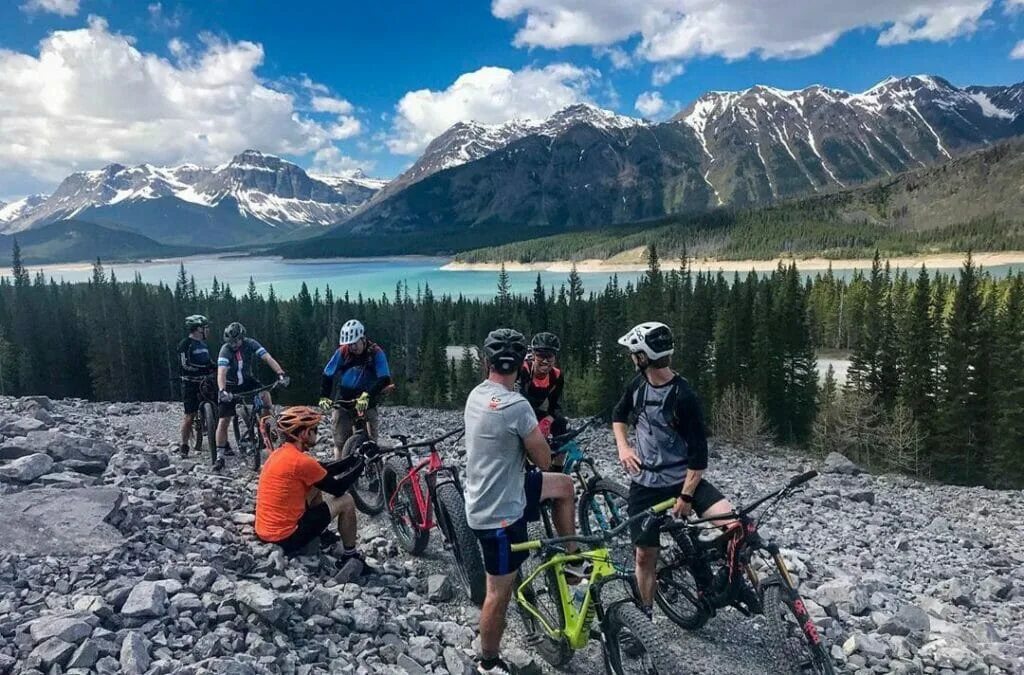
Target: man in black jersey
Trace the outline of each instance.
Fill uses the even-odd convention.
[[[182,379],[182,396],[184,408],[184,415],[181,423],[179,452],[183,456],[188,454],[191,435],[195,415],[198,411],[200,403],[200,383],[197,378],[209,377],[215,372],[216,366],[211,357],[206,341],[208,337],[210,323],[206,316],[195,314],[185,318],[185,327],[190,333],[179,344],[177,349]]]
[[[551,332],[540,332],[531,341],[529,356],[519,372],[517,384],[517,389],[527,400],[536,414],[539,426],[544,436],[558,435],[566,433],[569,421],[561,414],[561,398],[564,387],[564,375],[561,369],[556,366],[557,357],[560,350],[560,339]]]

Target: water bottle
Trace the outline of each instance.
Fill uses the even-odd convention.
[[[582,607],[582,605],[588,590],[588,580],[585,579],[573,587],[573,602],[576,607]]]

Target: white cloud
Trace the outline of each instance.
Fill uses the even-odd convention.
[[[263,46],[248,41],[230,42],[201,35],[202,44],[192,49],[179,39],[170,44],[173,61],[135,48],[132,38],[111,32],[105,20],[91,16],[87,28],[54,32],[40,42],[38,55],[0,50],[0,184],[9,181],[24,185],[28,174],[43,188],[75,170],[95,168],[106,163],[169,163],[185,161],[215,164],[250,146],[274,153],[300,156],[330,147],[332,140],[351,137],[360,131],[359,119],[339,113],[344,99],[326,96],[332,117],[326,121],[299,112],[318,106],[307,100],[306,88],[296,92],[280,83],[264,81],[256,73],[264,58]]]
[[[525,16],[515,38],[515,45],[531,47],[610,46],[637,35],[641,38],[636,50],[637,56],[654,62],[683,60],[711,55],[735,60],[755,54],[765,58],[794,58],[815,54],[833,44],[843,33],[860,28],[884,29],[878,43],[886,45],[918,40],[942,41],[974,32],[982,15],[996,0],[872,0],[823,2],[819,0],[638,0],[629,3],[618,0],[493,0],[492,11],[496,17],[516,21]],[[1023,0],[1009,0],[1020,5]]]
[[[359,160],[343,154],[341,150],[334,146],[328,146],[317,151],[314,156],[311,172],[330,175],[344,175],[359,170],[369,173],[374,167],[376,163],[371,160]]]
[[[63,16],[73,16],[78,13],[80,0],[27,0],[21,7],[22,10],[29,13],[40,12],[54,13]]]
[[[151,25],[154,29],[162,31],[172,31],[181,27],[182,21],[182,12],[180,6],[176,7],[173,13],[169,14],[165,13],[161,2],[156,2],[148,5],[147,8]]]
[[[670,62],[656,65],[653,69],[652,76],[652,86],[664,86],[680,75],[685,71],[683,64]]]
[[[665,108],[666,104],[661,95],[657,90],[652,92],[644,92],[640,94],[636,100],[634,108],[647,118],[653,118],[659,115]]]
[[[594,51],[596,57],[607,56],[614,69],[619,70],[627,69],[635,64],[631,55],[620,47],[597,47]]]
[[[414,154],[420,152],[435,137],[457,122],[472,120],[483,123],[500,123],[516,118],[543,118],[572,103],[588,100],[587,90],[599,75],[594,71],[559,62],[539,69],[530,67],[517,71],[496,67],[486,67],[460,76],[447,89],[440,91],[424,89],[406,93],[396,106],[396,117],[387,142],[388,149],[397,154]]]
[[[311,102],[313,109],[318,112],[326,112],[338,114],[350,114],[353,110],[353,106],[348,100],[325,96],[314,96]]]
[[[1024,59],[1024,40],[1022,40],[1017,43],[1013,49],[1010,54],[1010,58],[1015,59]]]

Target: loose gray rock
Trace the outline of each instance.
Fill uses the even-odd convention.
[[[438,574],[429,576],[427,581],[428,593],[428,599],[432,602],[448,602],[453,596],[454,590],[448,575]]]
[[[830,452],[823,461],[822,470],[823,473],[833,474],[854,475],[864,473],[864,470],[843,455],[835,452]]]
[[[128,617],[137,618],[151,618],[163,616],[166,612],[168,598],[164,586],[159,583],[150,581],[142,581],[133,587],[121,609],[121,614]]]
[[[137,631],[130,631],[125,636],[120,653],[120,666],[125,675],[141,675],[149,669],[151,661],[146,642],[142,634]]]
[[[53,637],[38,645],[30,654],[30,658],[37,658],[45,668],[49,668],[54,665],[63,666],[67,663],[75,650],[75,645],[67,642],[59,638]]]
[[[67,665],[69,669],[77,668],[88,669],[93,667],[99,659],[99,650],[96,642],[92,640],[85,640],[77,649],[72,656]]]
[[[256,613],[270,623],[275,623],[282,619],[287,610],[287,604],[273,591],[253,582],[242,581],[238,583],[235,589],[235,597],[239,604]]]
[[[51,471],[54,463],[50,456],[40,453],[35,453],[13,460],[6,464],[0,466],[0,480],[10,482],[29,483]]]
[[[55,637],[73,644],[77,644],[90,635],[96,622],[94,616],[92,622],[87,621],[85,616],[77,614],[70,615],[56,615],[43,617],[32,622],[29,626],[30,635],[35,643],[39,643]]]
[[[30,490],[11,495],[0,496],[0,512],[7,515],[0,519],[0,553],[11,553],[21,555],[57,555],[80,556],[106,552],[118,546],[123,540],[123,535],[108,522],[115,519],[121,511],[123,495],[119,489],[110,487],[89,487],[76,489],[43,488]]]
[[[922,639],[927,635],[930,629],[930,619],[924,610],[914,605],[904,605],[896,614],[881,624],[878,628],[878,633],[899,636],[912,636]]]

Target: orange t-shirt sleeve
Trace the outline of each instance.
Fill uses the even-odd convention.
[[[300,458],[295,468],[296,477],[308,486],[314,485],[328,475],[328,472],[314,459],[305,454],[299,456]]]

